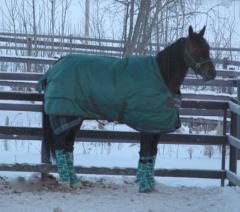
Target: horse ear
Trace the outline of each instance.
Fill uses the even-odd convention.
[[[192,26],[190,24],[189,29],[189,37],[192,37],[193,33],[194,33],[193,30]]]
[[[205,32],[206,26],[202,27],[204,28],[199,32],[199,36],[200,34],[203,38]]]

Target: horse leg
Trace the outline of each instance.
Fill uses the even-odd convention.
[[[76,186],[80,185],[80,179],[77,177],[76,172],[74,166],[74,161],[73,148],[71,148],[71,151],[67,151],[65,152],[66,156],[67,163],[68,169],[70,180],[70,185],[73,187],[78,187]],[[66,140],[69,145],[73,146],[76,136],[77,133],[80,127],[79,125],[71,129],[66,137]]]
[[[153,190],[155,185],[154,176],[154,168],[156,157],[157,151],[157,147],[158,135],[154,134],[141,133],[140,142],[140,157],[138,165],[137,176],[137,181],[139,184],[139,191],[142,192],[149,192]]]
[[[63,188],[64,189],[70,189],[71,185],[77,182],[77,180],[75,172],[73,165],[73,153],[75,137],[80,125],[79,123],[75,124],[75,122],[78,120],[74,117],[54,116],[50,116],[50,119],[51,127],[54,133],[53,134],[53,138],[55,150],[56,162],[60,180],[59,181]]]
[[[55,136],[54,137],[55,151],[56,163],[59,176],[59,180],[60,184],[64,186],[67,190],[68,187],[70,190],[70,175],[67,162],[67,156],[65,147],[59,144],[61,143],[65,143],[66,132],[64,132],[59,135]]]
[[[159,137],[159,134],[154,134],[152,138],[152,141],[151,154],[153,158],[152,168],[153,184],[154,186],[155,184],[154,178],[155,174],[155,165],[157,154],[158,149],[157,149]]]

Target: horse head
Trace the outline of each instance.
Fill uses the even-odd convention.
[[[184,53],[184,57],[186,64],[194,70],[196,74],[200,75],[205,81],[212,80],[216,77],[216,71],[214,66],[210,58],[209,54],[210,48],[208,42],[204,39],[204,35],[206,27],[204,26],[202,30],[198,33],[194,32],[191,25],[190,25],[189,30],[189,34],[186,40],[185,48]]]

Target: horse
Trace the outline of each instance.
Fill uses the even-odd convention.
[[[161,134],[175,131],[180,125],[179,114],[178,112],[181,101],[181,94],[180,89],[189,68],[193,69],[197,75],[201,76],[203,80],[207,81],[212,80],[216,77],[216,71],[209,55],[210,47],[204,36],[206,27],[205,26],[198,32],[194,32],[191,25],[188,30],[188,36],[180,38],[160,52],[155,56],[130,56],[127,58],[119,58],[100,56],[96,57],[90,56],[66,56],[53,65],[53,70],[48,71],[46,75],[39,81],[39,85],[44,85],[44,109],[47,119],[44,131],[46,139],[46,147],[52,150],[52,155],[55,156],[59,175],[59,183],[69,189],[81,183],[75,172],[73,164],[73,151],[75,138],[84,120],[91,118],[112,121],[116,120],[129,126],[140,132],[140,148],[138,166],[136,177],[136,181],[139,186],[139,192],[150,192],[154,190],[155,183],[154,178],[154,168],[156,159],[158,142]],[[81,83],[72,83],[77,77],[81,78]],[[58,90],[61,88],[67,94],[63,97]],[[75,95],[81,94],[78,100],[69,100],[68,98],[76,99]],[[110,81],[110,86],[106,89],[102,88]],[[93,67],[101,69],[97,71],[92,71]],[[70,113],[71,110],[78,111],[77,113]],[[75,73],[70,77],[70,72]],[[113,70],[114,74],[110,74]]]

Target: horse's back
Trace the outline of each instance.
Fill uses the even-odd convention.
[[[95,96],[104,100],[113,102],[117,99],[128,98],[127,96],[136,94],[136,92],[143,93],[146,91],[146,87],[149,89],[155,84],[159,83],[160,72],[154,63],[153,57],[133,57],[121,58],[102,56],[81,55],[75,54],[77,55],[68,55],[63,58],[52,67],[49,71],[47,79],[48,79],[48,91],[52,85],[54,85],[53,89],[61,91],[59,93],[56,91],[47,93],[47,96],[52,95],[61,97],[61,95],[64,95],[63,87],[66,92],[69,88],[69,96],[74,95],[72,98],[78,93],[83,92],[78,96]],[[158,78],[154,77],[158,74]],[[55,89],[57,85],[59,89]]]

